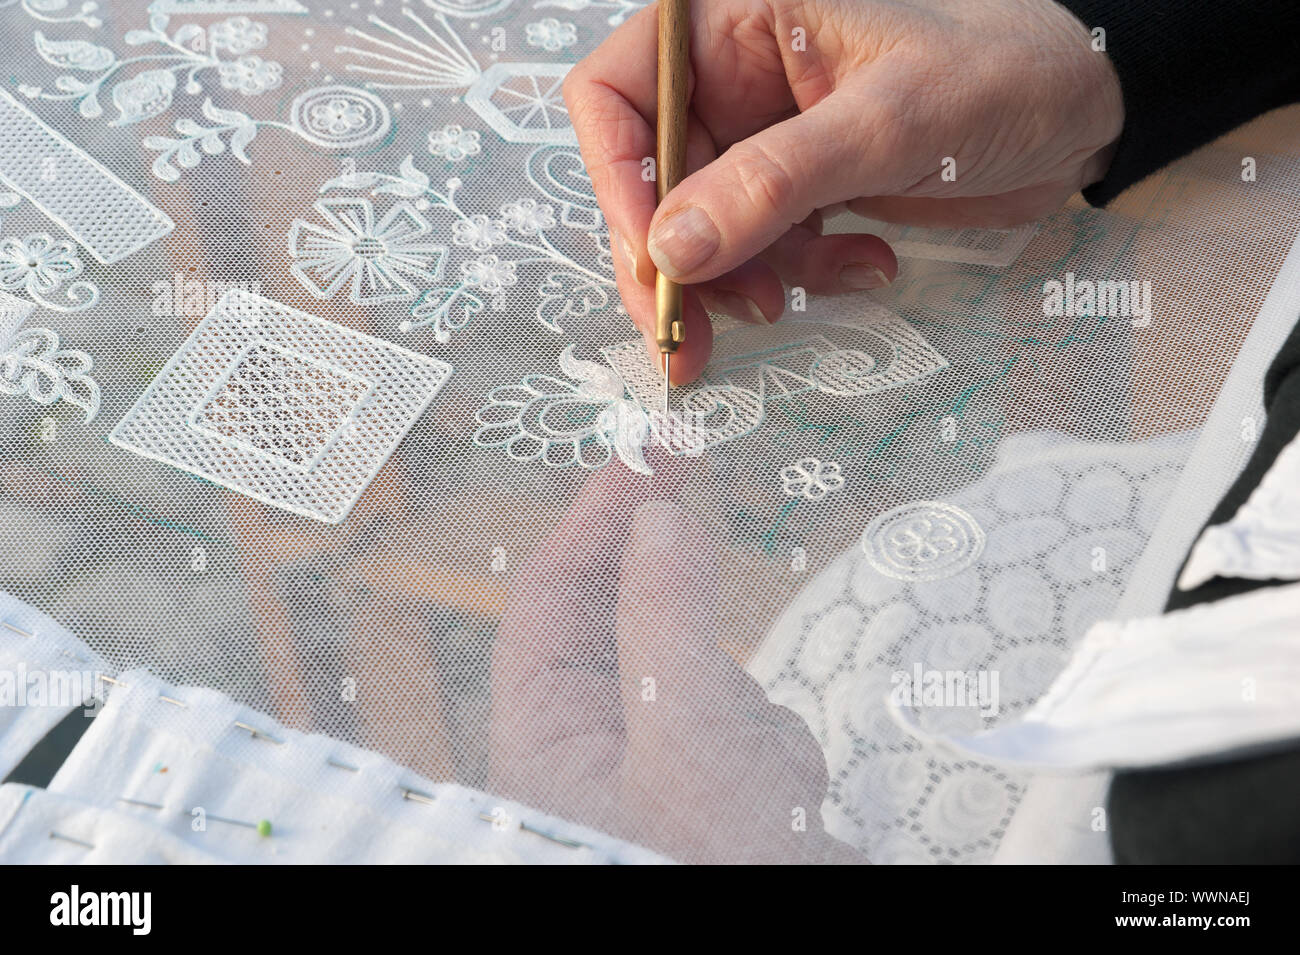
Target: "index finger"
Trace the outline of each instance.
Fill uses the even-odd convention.
[[[654,281],[654,270],[648,256],[636,250],[643,245],[656,205],[655,183],[643,179],[643,159],[655,155],[657,5],[637,13],[569,72],[562,90],[593,190],[613,232],[635,243],[628,255],[634,265],[636,281],[649,285]]]

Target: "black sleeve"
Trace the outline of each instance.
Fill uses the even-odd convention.
[[[1109,796],[1110,832],[1116,863],[1145,864],[1300,864],[1300,740],[1276,752],[1206,764],[1126,771],[1115,774]],[[1300,433],[1300,328],[1297,324],[1275,358],[1263,384],[1267,421],[1250,459],[1211,516],[1206,526],[1227,522],[1250,495],[1281,451]],[[1173,590],[1165,610],[1180,609],[1286,581],[1215,578],[1188,592]]]
[[[1105,178],[1084,190],[1084,197],[1095,206],[1105,204],[1130,185],[1185,154],[1262,113],[1300,99],[1300,1],[1291,0],[1059,0],[1090,29],[1105,29],[1105,48],[1121,81],[1126,117],[1117,150]]]

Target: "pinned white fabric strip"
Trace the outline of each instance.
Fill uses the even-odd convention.
[[[353,747],[326,737],[296,732],[210,688],[168,686],[143,670],[124,672],[111,680],[103,709],[50,783],[50,792],[100,810],[99,815],[76,814],[75,825],[55,820],[54,831],[79,841],[70,843],[27,828],[40,845],[10,845],[3,850],[30,861],[66,861],[69,844],[98,861],[136,861],[136,856],[103,855],[100,844],[119,845],[146,825],[152,834],[146,842],[160,857],[173,858],[180,851],[237,863],[454,863],[631,864],[668,862],[652,851],[476,790],[421,778],[378,753]]]
[[[1190,590],[1216,577],[1294,580],[1300,579],[1300,435],[1297,435],[1280,453],[1255,489],[1228,523],[1207,527],[1194,545],[1178,581],[1179,590]]]
[[[6,777],[42,738],[72,710],[82,706],[90,714],[95,708],[93,700],[83,706],[83,702],[95,693],[98,674],[104,670],[103,661],[81,641],[44,614],[0,591],[0,779]]]
[[[1098,623],[1090,629],[1071,660],[1046,694],[1015,724],[972,735],[929,734],[921,728],[914,714],[889,701],[889,714],[913,735],[980,760],[1042,770],[1074,771],[1161,765],[1223,755],[1300,736],[1300,584],[1265,589],[1157,617]]]

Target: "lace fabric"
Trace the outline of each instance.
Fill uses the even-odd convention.
[[[159,680],[213,692],[286,728],[371,752],[424,779],[505,800],[678,861],[991,861],[1029,803],[1063,825],[1076,809],[1032,794],[1033,777],[939,754],[889,721],[884,700],[927,671],[970,671],[985,707],[914,703],[926,730],[964,731],[1025,713],[1092,622],[1168,585],[1175,570],[1163,552],[1170,488],[1218,487],[1252,445],[1241,421],[1204,425],[1294,241],[1300,217],[1300,146],[1294,109],[1267,116],[1137,186],[1105,212],[1075,201],[1031,230],[995,235],[898,234],[901,274],[890,289],[831,300],[790,294],[787,315],[769,328],[716,319],[714,360],[662,415],[648,357],[616,297],[607,227],[592,196],[559,90],[567,70],[643,4],[630,0],[428,0],[415,5],[274,0],[142,0],[97,8],[0,6],[12,84],[0,98],[0,589],[74,633],[115,673],[146,670]],[[1047,283],[1074,290],[1098,282],[1149,284],[1150,310],[1052,310]]]

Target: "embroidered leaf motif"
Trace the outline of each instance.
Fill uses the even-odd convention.
[[[399,167],[400,178],[388,177],[386,182],[374,190],[375,194],[392,194],[410,198],[417,197],[424,193],[429,184],[429,177],[414,165],[413,157],[409,155],[402,162]]]
[[[556,333],[563,333],[559,320],[570,317],[582,317],[594,310],[604,308],[609,302],[608,294],[602,285],[588,277],[575,272],[555,271],[548,274],[539,287],[541,299],[536,314],[541,323]]]
[[[176,78],[169,70],[149,70],[115,85],[112,92],[112,100],[121,115],[109,125],[127,125],[161,114],[171,105]]]
[[[412,308],[411,313],[416,322],[403,322],[401,331],[408,331],[417,325],[433,325],[436,340],[442,343],[449,342],[452,332],[464,329],[475,315],[483,311],[485,306],[483,300],[462,288],[451,288],[441,287],[422,292]],[[459,303],[460,309],[453,309]]]
[[[320,186],[318,191],[323,193],[333,189],[363,189],[373,185],[381,180],[382,174],[375,172],[350,171],[327,181]]]
[[[17,396],[25,394],[39,404],[49,406],[61,400],[82,409],[88,424],[95,417],[100,405],[100,389],[89,375],[94,363],[87,353],[77,350],[61,350],[57,334],[45,328],[34,328],[22,332],[13,339],[0,357],[0,393]]]
[[[47,39],[39,29],[34,34],[35,46],[40,56],[47,62],[57,67],[91,71],[106,69],[116,61],[116,56],[110,49],[82,40],[63,41]]]

